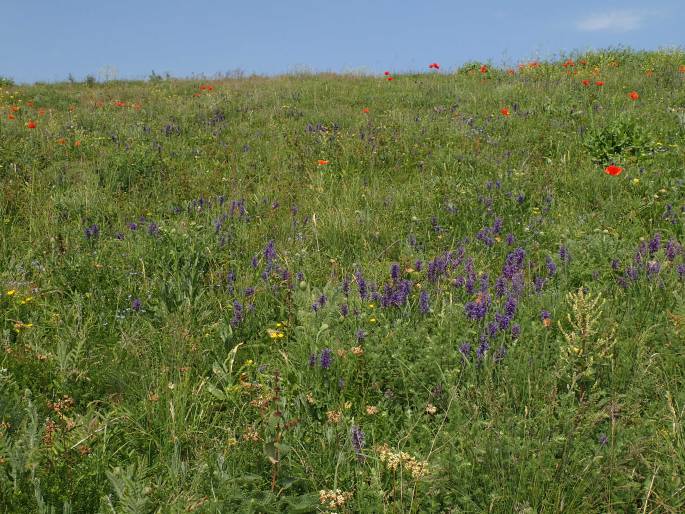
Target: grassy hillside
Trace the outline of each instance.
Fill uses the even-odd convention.
[[[684,512],[685,499],[685,53],[606,51],[504,71],[476,63],[456,71],[373,77],[308,75],[211,81],[169,80],[1,87],[0,106],[0,512],[519,512]]]

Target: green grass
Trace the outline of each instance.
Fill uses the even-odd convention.
[[[685,53],[608,51],[576,56],[573,68],[551,61],[514,72],[467,66],[453,73],[398,75],[393,79],[325,74],[211,81],[211,91],[190,80],[16,86],[4,81],[0,94],[0,512],[325,512],[319,491],[339,489],[342,512],[682,512],[685,508],[685,232],[685,127],[679,115],[685,108]],[[363,431],[364,446],[354,451],[353,426]],[[358,271],[369,286],[369,298],[360,298]],[[617,177],[602,171],[612,162],[624,168]],[[483,321],[466,316],[488,304]],[[517,265],[508,267],[517,248],[525,254]],[[330,368],[323,369],[320,358],[330,350]],[[391,279],[391,264],[399,263],[399,277]],[[429,311],[420,302],[426,291]]]

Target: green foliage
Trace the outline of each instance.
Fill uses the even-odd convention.
[[[631,157],[637,159],[651,155],[656,148],[655,142],[652,138],[648,130],[639,119],[620,118],[611,122],[605,127],[588,131],[583,144],[595,163],[607,165],[612,162],[618,162]]]
[[[10,86],[0,89],[1,111],[0,136],[0,512],[682,512],[685,508],[684,362],[681,342],[685,331],[683,197],[684,133],[678,117],[683,107],[684,52],[636,52],[619,48],[573,55],[573,61],[531,62],[512,72],[471,62],[458,71],[385,77],[302,73],[272,78],[236,76],[212,80],[178,80],[152,73],[149,81],[116,81]],[[624,168],[618,177],[602,172],[610,161]]]

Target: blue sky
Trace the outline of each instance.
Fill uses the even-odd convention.
[[[471,60],[514,63],[524,59],[553,57],[561,52],[622,45],[637,49],[685,46],[685,11],[682,0],[656,0],[652,2],[569,0],[456,1],[442,0],[243,0],[185,0],[2,0],[0,40],[0,76],[9,76],[20,82],[65,80],[70,72],[79,80],[89,74],[102,76],[107,68],[121,78],[146,78],[152,70],[177,76],[223,72],[239,68],[247,73],[276,74],[305,68],[314,71],[364,71],[368,72],[424,70],[434,60],[446,70]]]

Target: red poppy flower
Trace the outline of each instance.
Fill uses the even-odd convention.
[[[364,107],[362,110],[362,111],[364,114],[368,114],[369,113],[369,109],[368,107]]]
[[[629,97],[634,101],[638,99],[639,99],[639,95],[636,91],[632,91],[629,93]]]
[[[126,103],[122,101],[116,101],[115,104],[115,106],[120,107],[125,107],[126,105]]]
[[[30,129],[35,129],[37,127],[36,123],[32,120],[29,120],[26,126]]]
[[[39,109],[38,114],[40,116],[46,115],[44,114],[46,113],[45,109]]]
[[[538,68],[540,65],[541,64],[537,61],[532,61],[528,64],[529,68]]]
[[[488,72],[488,68],[487,65],[483,64],[482,66],[481,64],[480,71],[483,75],[484,74]]]
[[[81,146],[81,142],[82,141],[78,140],[74,142],[74,146],[76,147],[80,147]]]
[[[680,65],[679,68],[679,72],[681,73],[685,73],[685,65]]]
[[[582,80],[582,85],[586,87],[588,87],[590,85],[590,81],[586,79]]]
[[[384,75],[387,76],[391,75],[390,74],[390,72],[388,71],[384,71]]]
[[[612,164],[606,167],[605,166],[604,172],[612,176],[616,176],[621,174],[623,170],[623,168]]]
[[[389,81],[391,81],[395,79],[391,76],[388,76],[387,79]]]
[[[201,95],[201,94],[196,92],[196,93],[193,94],[193,97],[200,97]]]
[[[324,166],[329,164],[330,162],[331,161],[321,159],[317,161],[319,166]]]
[[[11,108],[12,112],[17,112],[22,108],[19,106],[12,106]]]
[[[32,101],[28,101],[27,104],[27,106],[32,107],[34,106],[34,103]]]
[[[15,116],[12,114],[8,114],[8,119],[11,120],[15,120]]]
[[[567,59],[562,65],[564,68],[573,67],[576,65],[572,59]]]
[[[436,70],[440,69],[440,65],[437,63],[432,63],[427,66],[431,69],[436,69]]]
[[[508,108],[505,107],[500,110],[501,114],[505,116],[510,116],[510,112]]]
[[[595,84],[596,86],[600,87],[604,85],[604,81],[596,81]]]

